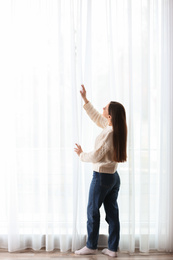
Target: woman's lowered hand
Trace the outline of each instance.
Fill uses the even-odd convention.
[[[81,155],[79,154],[83,152],[83,151],[80,145],[76,144],[75,143],[76,147],[75,146],[74,150],[78,155],[79,156]]]

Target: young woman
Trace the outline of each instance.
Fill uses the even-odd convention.
[[[113,257],[117,257],[117,251],[119,243],[120,235],[119,211],[117,201],[120,184],[120,179],[117,170],[118,162],[125,162],[127,157],[126,152],[127,134],[126,115],[124,107],[119,102],[110,102],[107,106],[103,108],[103,113],[102,115],[94,109],[91,103],[87,100],[85,87],[82,85],[81,95],[85,103],[84,108],[89,116],[97,125],[103,129],[99,136],[96,138],[94,150],[88,153],[84,153],[80,145],[76,144],[75,152],[77,153],[81,160],[81,161],[93,163],[93,178],[90,187],[87,211],[87,228],[88,236],[86,246],[79,250],[75,251],[75,254],[82,255],[95,254],[97,251],[97,246],[99,234],[100,218],[100,214],[99,210],[103,202],[106,215],[106,220],[109,226],[108,249],[104,249],[102,253]]]

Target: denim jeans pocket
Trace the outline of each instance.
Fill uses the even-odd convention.
[[[115,179],[113,174],[101,173],[100,174],[100,186],[104,188],[110,188],[115,184],[115,180],[113,179]]]

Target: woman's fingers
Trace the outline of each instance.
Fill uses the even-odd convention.
[[[82,86],[83,92],[86,96],[86,90],[83,84]]]
[[[74,148],[74,150],[79,156],[80,154],[82,151],[82,150],[81,146],[76,143],[75,144],[77,147]]]
[[[77,147],[74,148],[75,152],[79,152],[81,150],[81,146],[76,143],[75,144]]]
[[[82,86],[81,84],[82,90],[80,91],[81,95],[85,96],[86,94],[86,90],[83,84]]]

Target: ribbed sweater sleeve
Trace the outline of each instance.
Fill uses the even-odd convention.
[[[96,148],[94,148],[94,150],[88,153],[84,152],[81,153],[80,156],[81,161],[85,162],[89,162],[96,163],[102,160],[102,159],[107,153],[111,148],[112,140],[112,131],[108,130],[107,131],[105,127],[105,134],[103,138],[99,139],[100,140],[96,142]]]
[[[104,128],[108,125],[108,123],[107,119],[100,114],[93,106],[89,101],[88,103],[83,106],[89,116],[93,122],[95,122],[99,127]]]
[[[95,149],[91,152],[87,153],[83,152],[80,154],[80,157],[81,161],[85,162],[89,162],[96,163],[100,161],[108,151],[110,149],[108,145],[106,144],[108,143],[100,143],[100,146],[96,149]]]

